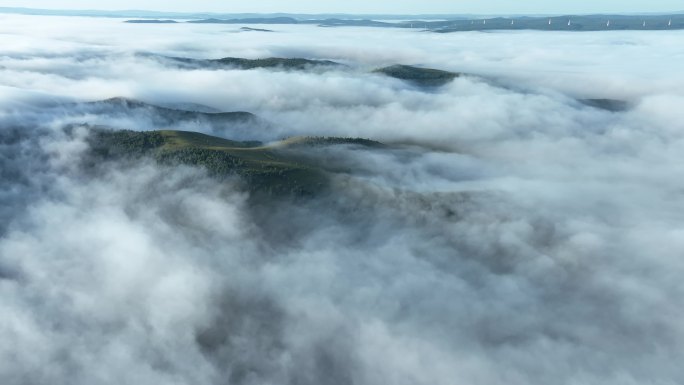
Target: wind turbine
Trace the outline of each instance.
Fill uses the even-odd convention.
[[[670,27],[672,23],[672,22],[671,18],[668,23],[668,27]]]
[[[571,26],[571,20],[568,20],[568,21],[567,25],[570,26]]]
[[[610,27],[610,20],[608,20],[606,26],[606,27]]]
[[[511,20],[511,25],[514,25],[514,20]]]
[[[548,25],[551,25],[552,23],[551,19],[548,20]]]

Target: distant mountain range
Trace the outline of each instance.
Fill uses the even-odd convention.
[[[282,17],[293,18],[298,20],[339,18],[344,19],[403,20],[416,19],[427,20],[464,19],[477,16],[469,14],[420,14],[416,15],[398,14],[341,14],[337,13],[317,14],[273,13],[222,13],[200,12],[166,12],[139,10],[104,11],[100,10],[60,10],[13,7],[0,7],[0,13],[5,13],[31,15],[81,16],[120,18],[144,18],[185,20],[198,19],[259,19],[264,18],[268,19]]]
[[[594,15],[578,16],[574,15],[534,17],[529,16],[468,19],[432,20],[380,21],[369,19],[345,19],[339,18],[317,19],[298,19],[291,17],[232,18],[228,19],[213,18],[182,21],[186,23],[217,24],[279,24],[283,25],[300,24],[306,24],[317,25],[321,27],[347,27],[351,26],[364,27],[405,28],[444,33],[450,32],[503,30],[577,31],[643,30],[667,30],[684,29],[684,14],[673,14],[671,15]],[[145,23],[162,24],[175,23],[171,20],[147,19],[126,20],[127,23]]]
[[[461,20],[426,22],[421,24],[427,29],[438,32],[480,31],[493,30],[531,30],[554,31],[600,31],[623,30],[667,30],[684,29],[684,15],[680,14],[670,15],[595,15],[577,16],[573,15],[544,17],[502,17],[473,20]],[[406,28],[406,22],[401,25]]]
[[[207,22],[211,20],[220,23],[238,22],[243,23],[262,23],[273,24],[278,19],[285,24],[298,23],[306,23],[313,24],[317,22],[326,21],[337,19],[353,25],[353,22],[374,22],[381,26],[385,24],[392,25],[396,23],[386,23],[386,21],[405,22],[401,24],[420,23],[426,21],[438,23],[452,23],[456,21],[464,21],[506,19],[535,18],[544,19],[550,17],[572,18],[599,17],[606,17],[602,15],[575,15],[565,16],[546,14],[528,14],[524,15],[502,14],[479,15],[475,14],[351,14],[337,13],[315,14],[279,13],[222,13],[200,12],[167,12],[140,10],[118,10],[114,11],[92,10],[66,10],[40,9],[20,7],[0,7],[0,13],[32,15],[79,16],[140,19],[149,19],[142,22],[163,22],[167,23],[180,20],[191,20],[197,22]],[[643,18],[684,16],[684,10],[660,13],[645,13],[641,14],[627,13],[610,16],[612,18]]]
[[[0,13],[32,15],[81,16],[95,17],[128,18],[127,23],[138,24],[175,24],[180,23],[225,24],[309,24],[324,27],[341,27],[346,26],[411,28],[436,32],[448,32],[502,30],[584,31],[629,30],[653,30],[684,29],[684,11],[661,14],[573,15],[505,15],[487,16],[467,14],[388,15],[384,14],[292,14],[283,13],[265,14],[250,13],[224,14],[200,12],[196,13],[184,13],[135,10],[109,11],[87,10],[55,10],[24,8],[0,7]]]

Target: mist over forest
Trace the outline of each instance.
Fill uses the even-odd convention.
[[[684,384],[684,168],[684,85],[682,31],[541,32],[537,31],[430,33],[410,29],[357,27],[323,28],[310,25],[132,24],[113,19],[0,14],[0,342],[0,384],[97,384],[483,384],[652,384]]]

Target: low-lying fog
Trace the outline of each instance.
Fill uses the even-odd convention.
[[[0,378],[1,384],[428,384],[680,384],[684,382],[684,104],[684,32],[616,32],[594,33],[515,32],[437,34],[415,30],[269,25],[275,32],[239,31],[240,25],[133,25],[114,19],[1,16],[0,23]],[[364,137],[387,143],[391,149],[366,151],[338,145],[314,156],[343,159],[348,172],[335,176],[333,193],[306,201],[268,202],[255,207],[245,192],[189,167],[168,168],[149,162],[106,169],[100,175],[84,174],[78,159],[87,149],[85,128],[64,131],[64,126],[83,123],[135,130],[172,129],[199,131],[233,139],[271,141],[295,135]],[[286,57],[333,60],[347,65],[338,69],[302,71],[175,68],[149,54],[189,58]],[[130,110],[119,104],[84,104],[121,96],[160,106],[213,111],[250,111],[261,122],[250,127],[215,126],[202,121],[166,121],[151,109]],[[471,74],[439,88],[424,89],[371,71],[397,62]],[[626,100],[628,109],[615,112],[589,106],[582,99]]]

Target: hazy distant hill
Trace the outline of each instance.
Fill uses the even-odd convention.
[[[489,18],[474,20],[457,20],[438,22],[402,23],[402,27],[409,28],[416,25],[439,32],[481,31],[492,30],[529,30],[552,31],[600,31],[623,30],[653,30],[684,29],[684,15],[658,15],[636,16],[614,15],[598,15],[578,16],[569,15],[565,16],[543,17],[507,17]]]
[[[355,26],[409,28],[439,32],[504,30],[579,31],[637,30],[653,30],[684,29],[684,11],[663,14],[591,15],[561,15],[527,16],[523,15],[503,16],[481,16],[466,14],[387,15],[383,14],[299,14],[277,13],[269,14],[247,13],[219,13],[197,12],[189,13],[134,10],[110,11],[86,10],[55,10],[12,7],[0,7],[0,13],[32,15],[83,16],[97,17],[132,18],[126,22],[136,24],[172,24],[181,22],[211,24],[310,24],[325,27],[334,27]]]
[[[225,123],[246,122],[255,121],[257,118],[254,114],[242,111],[226,112],[211,112],[184,110],[184,109],[164,107],[150,104],[136,100],[118,97],[104,100],[86,103],[85,105],[93,109],[118,107],[123,109],[129,114],[138,111],[154,115],[155,119],[161,120],[160,124],[169,124],[187,120],[200,121],[205,121],[209,123]],[[202,106],[205,110],[208,107]]]
[[[189,103],[170,103],[164,106],[155,105],[136,100],[124,98],[113,98],[105,100],[74,104],[71,109],[72,116],[67,118],[74,122],[86,122],[105,125],[115,128],[124,129],[162,129],[195,130],[210,134],[244,139],[264,136],[271,129],[271,124],[249,112],[241,111],[221,112],[208,106]]]
[[[197,23],[220,24],[298,24],[299,22],[297,19],[289,17],[275,17],[273,18],[250,18],[228,19],[222,19],[214,18],[188,21],[188,23]]]
[[[371,27],[392,27],[396,25],[395,23],[382,22],[368,19],[349,19],[331,18],[327,18],[329,19],[319,20],[315,19],[303,21],[303,23],[314,24],[325,27],[339,27],[348,26]]]
[[[416,15],[404,14],[340,14],[240,13],[181,12],[167,12],[136,10],[105,11],[97,10],[55,10],[12,7],[0,7],[0,13],[35,15],[82,16],[121,18],[135,18],[144,20],[128,20],[132,23],[171,24],[171,19],[178,22],[182,20],[194,23],[241,24],[312,24],[326,27],[337,26],[361,26],[409,28],[433,30],[437,32],[477,31],[494,30],[516,30],[527,29],[551,31],[593,31],[616,30],[651,30],[684,29],[684,11],[661,14],[648,13],[641,15],[632,14],[620,15],[544,15],[540,16],[510,15],[485,16],[469,14],[420,14]]]
[[[248,18],[226,19],[213,18],[187,21],[190,23],[213,24],[308,24],[317,25],[325,27],[348,26],[390,27],[395,26],[395,23],[382,22],[368,19],[330,18],[322,19],[310,18],[298,19],[290,17],[265,17],[263,18]]]
[[[353,14],[335,13],[313,14],[283,13],[223,13],[201,12],[169,12],[138,10],[117,10],[113,11],[95,10],[61,10],[12,7],[0,7],[0,13],[35,15],[82,16],[121,18],[176,19],[180,20],[201,19],[252,19],[285,17],[299,20],[316,19],[320,20],[337,18],[342,19],[405,20],[412,19],[429,20],[458,19],[473,17],[473,15],[459,14],[383,14]]]
[[[575,15],[534,17],[529,16],[467,18],[447,18],[443,20],[436,20],[414,19],[410,21],[393,22],[379,21],[367,18],[328,18],[324,19],[312,18],[278,17],[244,18],[234,18],[230,19],[212,18],[186,21],[190,23],[219,24],[310,24],[325,27],[371,27],[404,28],[446,33],[451,32],[505,30],[575,31],[645,30],[670,30],[684,29],[684,15],[680,14],[665,15]],[[156,23],[158,20],[131,20],[137,23],[145,22]]]
[[[148,19],[145,19],[141,20],[127,20],[126,23],[141,24],[177,24],[178,22],[179,21],[172,20],[168,20]]]
[[[275,31],[267,29],[259,28],[241,27],[240,30],[246,32],[273,32]]]

